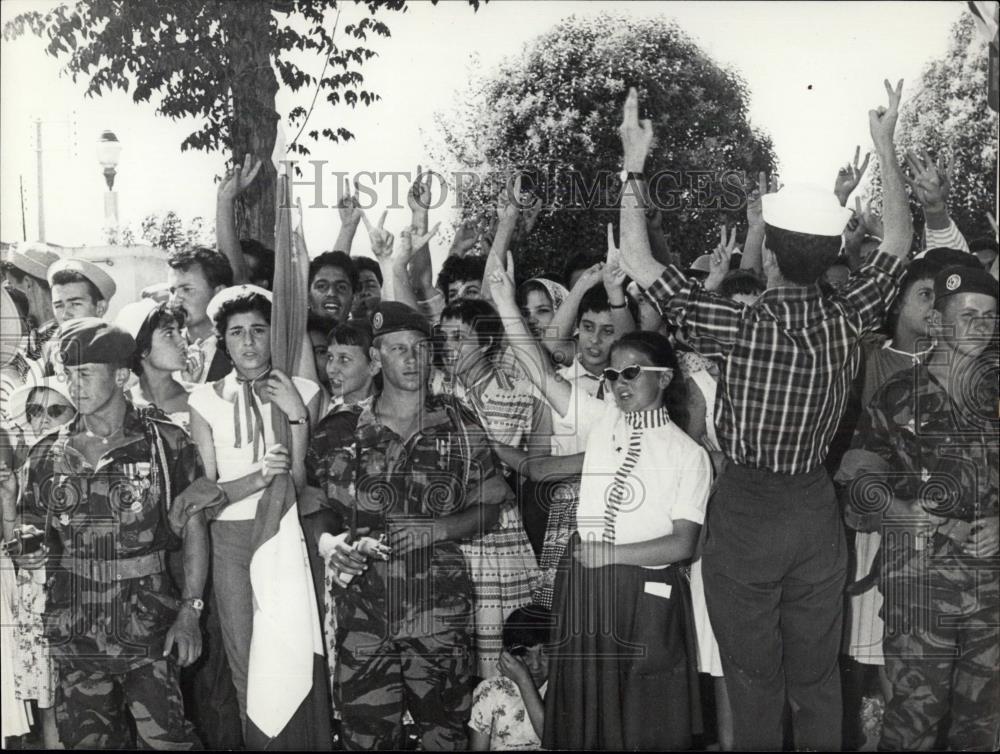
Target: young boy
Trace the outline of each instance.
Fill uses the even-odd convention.
[[[478,751],[523,749],[530,750],[540,748],[544,721],[544,699],[548,675],[548,660],[545,647],[550,632],[551,614],[539,606],[516,609],[506,620],[503,631],[503,649],[500,655],[501,674],[480,682],[474,693],[470,723],[471,732],[469,744],[471,750]]]

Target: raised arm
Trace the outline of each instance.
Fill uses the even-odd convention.
[[[777,178],[773,175],[770,181],[770,189],[767,175],[762,171],[758,173],[757,186],[748,190],[746,212],[748,223],[748,229],[742,255],[740,268],[750,270],[763,275],[762,249],[765,233],[765,225],[762,212],[762,198],[763,194],[776,192],[778,188]]]
[[[626,276],[621,264],[621,254],[619,249],[615,244],[613,223],[607,223],[607,255],[605,263],[601,270],[602,280],[609,302],[611,318],[614,325],[616,334],[623,335],[636,329],[636,323],[629,309],[624,284]]]
[[[341,226],[334,244],[333,250],[350,254],[354,237],[364,214],[357,197],[357,190],[352,196],[348,182],[345,178],[341,187],[341,196],[338,202],[338,210]]]
[[[517,227],[519,216],[518,202],[521,194],[521,175],[517,174],[512,188],[507,184],[497,197],[497,226],[486,262],[481,289],[481,296],[488,301],[493,301],[492,282],[494,273],[503,270]]]
[[[583,272],[553,316],[548,329],[554,330],[554,336],[542,339],[541,344],[559,364],[570,364],[576,349],[573,338],[578,310],[584,295],[592,288],[602,282],[604,263],[596,263]]]
[[[714,292],[718,290],[729,271],[731,257],[735,249],[736,239],[736,229],[734,225],[727,241],[725,224],[720,229],[720,242],[712,252],[709,274],[704,283],[704,290]]]
[[[908,149],[905,156],[906,162],[913,174],[913,178],[903,176],[911,189],[912,194],[920,204],[925,217],[924,238],[924,249],[946,247],[969,251],[966,239],[951,219],[948,213],[947,201],[950,188],[950,167],[941,156],[935,165],[926,153],[918,154]]]
[[[853,163],[847,163],[839,169],[834,186],[834,192],[842,206],[846,208],[849,197],[858,185],[869,163],[871,153],[866,153],[863,163],[859,167],[860,145],[857,145],[855,153]]]
[[[883,223],[886,233],[880,250],[900,259],[905,259],[909,251],[912,239],[912,223],[905,190],[903,175],[895,153],[894,134],[904,81],[900,80],[894,90],[886,79],[884,84],[889,100],[888,108],[880,107],[869,112],[870,129],[881,169],[883,188]]]
[[[526,370],[531,380],[544,395],[552,406],[561,416],[565,416],[568,410],[571,391],[570,385],[563,379],[554,373],[547,357],[536,340],[531,335],[523,321],[515,300],[513,259],[508,256],[507,270],[498,270],[492,273],[492,282],[497,310],[503,321],[511,348],[518,360]]]
[[[216,234],[217,246],[229,261],[233,271],[234,285],[249,283],[249,272],[242,251],[237,232],[235,216],[235,204],[239,196],[248,189],[260,169],[262,162],[248,153],[242,166],[237,164],[233,170],[227,173],[219,186],[217,195]]]

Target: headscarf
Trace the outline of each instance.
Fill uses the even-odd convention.
[[[557,310],[568,296],[569,292],[567,288],[561,284],[545,278],[537,277],[524,282],[521,286],[519,292],[523,298],[526,297],[527,291],[526,289],[529,284],[533,283],[541,285],[546,291],[552,303],[554,310]]]

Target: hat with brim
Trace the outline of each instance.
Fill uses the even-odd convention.
[[[852,211],[840,205],[839,201],[831,190],[808,184],[789,184],[780,189],[777,193],[764,195],[761,200],[763,217],[766,224],[776,228],[805,234],[832,237],[841,235],[852,215]]]
[[[8,399],[8,413],[12,422],[21,426],[27,426],[27,418],[26,414],[28,401],[33,391],[37,389],[48,389],[54,391],[64,398],[71,405],[76,406],[70,395],[64,378],[52,376],[33,380],[26,384],[12,391]]]
[[[270,302],[273,300],[271,292],[258,286],[249,284],[231,286],[226,288],[214,295],[207,305],[206,310],[207,317],[214,322],[216,316],[223,305],[228,302],[255,294],[263,296]]]
[[[49,267],[60,259],[59,255],[45,248],[31,247],[26,249],[14,251],[7,261],[9,265],[36,278],[43,280],[47,280],[47,271]]]
[[[77,272],[91,282],[98,290],[105,301],[109,301],[116,292],[116,285],[112,278],[97,265],[82,259],[61,259],[49,266],[47,273],[48,285],[53,286],[53,279],[56,274],[63,271]]]

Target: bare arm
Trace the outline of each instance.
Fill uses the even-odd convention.
[[[678,519],[673,522],[674,531],[670,534],[646,541],[615,546],[614,556],[616,564],[639,566],[659,566],[686,560],[692,556],[695,550],[701,525],[684,519]]]
[[[220,184],[217,195],[216,236],[218,248],[227,258],[233,270],[233,283],[237,285],[249,282],[249,274],[237,233],[235,217],[235,204],[238,198],[252,183],[262,164],[260,160],[255,159],[251,154],[246,154],[242,167],[238,165],[226,175]]]
[[[870,128],[882,172],[883,192],[883,223],[886,233],[880,250],[904,260],[912,242],[912,223],[905,191],[903,175],[895,153],[894,134],[903,82],[899,81],[895,91],[886,79],[884,84],[889,97],[889,107],[869,111]]]
[[[542,339],[542,346],[561,364],[571,363],[576,346],[572,336],[576,326],[576,318],[583,296],[592,288],[601,283],[603,263],[597,263],[584,271],[554,315],[549,327],[555,330],[555,337]]]

